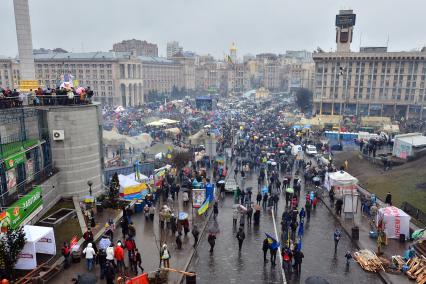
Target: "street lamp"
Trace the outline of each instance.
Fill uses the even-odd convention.
[[[90,179],[87,183],[87,184],[89,187],[89,196],[92,196],[92,187],[93,183]]]

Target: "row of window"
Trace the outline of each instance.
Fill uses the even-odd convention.
[[[38,68],[43,68],[41,67],[47,68],[56,66],[59,68],[64,68],[62,67],[69,68],[67,67],[74,68],[105,68],[105,67],[110,69],[111,67],[112,69],[112,64],[64,64],[41,64],[40,63],[36,64],[37,69]]]

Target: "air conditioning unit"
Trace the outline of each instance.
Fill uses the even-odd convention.
[[[64,130],[53,130],[53,140],[56,141],[60,141],[64,140]]]

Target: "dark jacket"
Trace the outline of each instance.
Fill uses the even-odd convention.
[[[263,251],[267,251],[269,248],[269,243],[267,238],[265,238],[263,242],[262,249]]]

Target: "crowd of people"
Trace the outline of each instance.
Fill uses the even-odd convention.
[[[12,90],[8,88],[4,89],[0,88],[0,109],[20,107],[30,105],[38,106],[51,105],[63,105],[86,104],[91,103],[95,92],[89,87],[85,88],[81,87],[76,88],[72,87],[66,88],[62,87],[41,89],[43,88],[40,87],[35,90],[31,90],[28,92],[20,92],[15,89]]]

